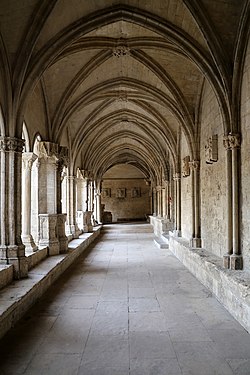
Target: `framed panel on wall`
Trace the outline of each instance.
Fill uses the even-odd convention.
[[[131,191],[131,197],[133,198],[137,198],[141,196],[141,189],[137,187],[138,188],[134,187],[136,188],[132,188]]]
[[[111,197],[111,189],[109,188],[103,188],[101,192],[102,197],[105,198]]]
[[[124,188],[118,188],[116,191],[116,197],[119,198],[125,198],[126,196],[126,189]]]

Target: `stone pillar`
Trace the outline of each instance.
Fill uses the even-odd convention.
[[[102,210],[101,203],[101,189],[102,183],[99,179],[96,183],[96,187],[95,202],[95,218],[98,223],[101,223],[101,214]]]
[[[72,236],[74,238],[78,238],[79,236],[79,230],[76,221],[76,177],[74,176],[66,176],[67,188],[68,186],[67,193],[67,216],[66,233],[68,236]]]
[[[226,254],[224,254],[223,259],[223,264],[225,268],[229,269],[230,267],[230,258],[233,252],[233,229],[232,231],[233,226],[232,221],[233,223],[232,212],[232,154],[229,140],[228,136],[224,136],[223,143],[226,150],[227,173],[227,247]]]
[[[175,216],[176,216],[175,223],[175,231],[174,231],[176,236],[179,237],[181,236],[181,174],[179,173],[175,173],[175,175],[173,176],[175,183],[175,199],[176,203]]]
[[[152,189],[153,203],[153,216],[157,216],[157,192],[156,188],[154,188]]]
[[[91,232],[93,231],[92,218],[92,211],[87,211],[83,213],[83,232],[86,233]]]
[[[165,185],[166,187],[166,182],[164,182],[164,187],[163,185],[161,190],[162,194],[162,216],[165,220],[166,218],[166,214],[167,210],[166,205],[166,190]]]
[[[200,161],[196,160],[189,163],[192,173],[192,188],[193,194],[192,192],[193,200],[193,237],[191,241],[191,246],[195,248],[200,248],[202,243],[201,238],[201,231],[200,226],[201,228],[200,207]]]
[[[60,213],[62,214],[57,214],[57,236],[59,244],[59,252],[62,253],[66,253],[68,249],[68,238],[66,235],[65,230],[65,226],[67,215],[66,213]]]
[[[157,216],[161,217],[162,216],[161,209],[161,186],[157,186],[156,188],[157,202]]]
[[[54,143],[42,141],[38,143],[38,198],[39,228],[38,232],[39,242],[39,247],[49,247],[49,255],[54,255],[59,254],[60,248],[57,233],[57,210],[60,209],[58,201],[58,173],[59,151],[58,145]],[[59,198],[62,197],[60,193]]]
[[[64,167],[68,167],[69,161],[68,149],[65,147],[60,146],[59,149],[58,159],[57,164],[57,234],[59,245],[59,252],[62,253],[66,253],[68,249],[68,239],[65,232],[65,226],[67,215],[66,213],[62,213],[62,185],[63,177],[62,175]]]
[[[224,137],[224,145],[227,151],[227,171],[228,181],[231,176],[231,180],[228,183],[228,207],[228,234],[230,234],[228,242],[227,254],[223,257],[224,261],[224,266],[235,270],[242,269],[243,263],[242,256],[240,252],[239,227],[239,166],[238,161],[240,146],[240,137],[238,134],[234,135],[230,134]]]
[[[227,155],[228,165],[231,158],[231,172],[230,171],[230,165],[227,166],[228,174],[228,178],[231,174],[231,186],[228,193],[229,195],[231,192],[231,200],[228,196],[229,209],[231,209],[230,214],[232,218],[232,223],[230,218],[228,218],[228,226],[232,224],[232,236],[228,243],[228,253],[224,257],[224,266],[228,267],[228,260],[230,256],[230,268],[234,270],[239,270],[243,268],[243,261],[240,249],[240,237],[239,216],[240,218],[239,209],[240,211],[239,202],[239,160],[240,144],[241,142],[239,133],[234,135],[230,134],[224,137],[224,145],[227,151],[227,153],[231,151],[231,157]],[[232,243],[232,253],[230,254],[230,247]]]
[[[60,249],[59,247],[59,243],[57,235],[58,235],[57,222],[57,214],[39,214],[39,247],[44,248],[44,247],[48,247],[48,254],[51,255],[55,255],[59,254]]]
[[[50,142],[39,142],[38,145],[38,189],[39,187],[38,196],[39,205],[38,210],[39,214],[56,214],[58,207],[58,202],[57,198],[58,188],[57,183],[58,177],[57,173],[58,167],[58,145]]]
[[[33,162],[37,159],[37,155],[30,152],[22,153],[22,163],[23,167],[22,170],[23,171],[22,178],[22,240],[26,251],[31,252],[37,251],[38,247],[34,242],[33,238],[31,234],[31,174]]]
[[[22,159],[22,152],[24,144],[23,140],[15,138],[0,136],[0,170],[1,174],[0,183],[1,196],[0,217],[0,262],[3,264],[14,264],[14,277],[17,279],[28,276],[28,264],[25,255],[25,248],[21,239],[21,203]]]

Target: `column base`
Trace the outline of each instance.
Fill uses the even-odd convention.
[[[48,247],[48,255],[55,255],[59,254],[59,243],[57,235],[57,214],[39,214],[39,247]]]
[[[230,269],[230,254],[225,254],[223,257],[223,267],[226,269]]]
[[[202,239],[200,238],[192,238],[190,241],[190,246],[193,248],[201,248],[202,246]]]
[[[73,225],[67,224],[66,227],[66,235],[71,236],[75,239],[79,238],[80,231],[77,226],[78,225]]]
[[[23,245],[19,246],[4,246],[0,248],[1,259],[0,263],[3,264],[9,264],[14,266],[14,279],[19,279],[27,277],[28,273],[28,261],[25,255],[24,254],[24,247]]]
[[[68,239],[65,233],[65,230],[66,214],[57,214],[57,234],[59,245],[59,252],[62,253],[66,253],[68,250]]]
[[[22,236],[22,241],[25,247],[25,251],[30,252],[36,252],[38,250],[38,246],[36,245],[32,236],[33,235],[26,235]]]
[[[182,230],[176,230],[176,228],[173,232],[175,237],[181,237],[182,236],[181,231]]]
[[[243,260],[242,255],[240,255],[232,254],[230,258],[230,269],[233,270],[242,270],[243,268]]]

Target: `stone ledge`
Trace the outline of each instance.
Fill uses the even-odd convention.
[[[169,249],[194,275],[199,281],[209,289],[224,306],[239,323],[250,333],[250,276],[249,272],[228,270],[222,267],[222,259],[210,253],[204,249],[193,249],[189,247],[189,243],[182,238],[174,237],[173,233],[170,231],[169,244]]]
[[[0,289],[4,288],[4,287],[12,282],[14,275],[14,266],[12,265],[0,265]]]
[[[0,291],[0,338],[24,315],[27,311],[46,291],[56,280],[84,251],[98,236],[101,230],[101,226],[99,226],[94,228],[94,232],[81,235],[79,239],[72,240],[69,244],[69,249],[68,253],[48,257],[30,271],[27,278],[15,281],[4,288]]]
[[[36,251],[32,253],[27,254],[28,266],[28,270],[30,270],[33,268],[43,260],[48,257],[48,249],[46,246],[45,248],[39,249]]]

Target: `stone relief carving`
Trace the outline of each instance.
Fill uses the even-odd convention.
[[[120,188],[116,190],[116,197],[119,198],[125,198],[126,196],[126,189],[124,188]]]
[[[103,188],[101,194],[103,198],[107,198],[111,196],[111,189],[109,188]]]
[[[137,198],[141,196],[141,189],[139,188],[135,188],[137,187],[131,189],[131,197],[133,198]]]
[[[190,174],[190,166],[189,164],[190,160],[190,156],[187,156],[183,158],[182,172],[182,176],[184,177],[188,177]]]
[[[226,149],[229,150],[235,148],[240,148],[241,143],[241,139],[239,134],[230,134],[225,136],[224,136],[223,140],[223,144]]]
[[[207,164],[213,164],[213,163],[218,161],[218,135],[212,135],[212,136],[208,138],[207,143],[205,146],[205,160]]]
[[[24,147],[25,142],[24,140],[10,137],[6,137],[2,136],[0,138],[0,151],[7,151],[22,152]]]

